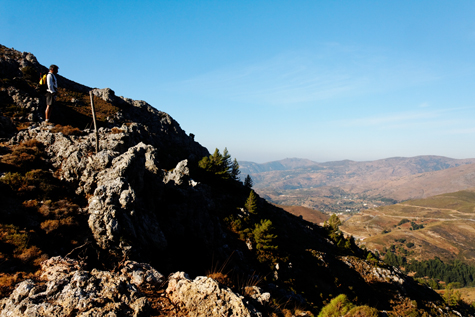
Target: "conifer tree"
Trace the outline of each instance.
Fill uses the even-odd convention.
[[[231,156],[228,151],[226,147],[223,152],[223,154],[221,158],[221,162],[220,166],[221,166],[223,170],[227,172],[228,170],[228,168],[230,168],[232,164],[231,161]]]
[[[329,219],[328,224],[332,231],[336,231],[338,230],[340,225],[341,225],[341,221],[337,215],[333,214],[332,214]]]
[[[251,191],[248,198],[245,203],[245,207],[249,213],[256,215],[257,213],[257,197],[253,190],[251,190]]]
[[[273,228],[271,220],[266,219],[262,219],[260,223],[256,224],[253,233],[254,239],[256,243],[256,249],[262,251],[272,250],[276,250],[277,246],[272,243],[277,236],[274,234],[272,234]]]
[[[240,172],[239,167],[240,167],[238,163],[237,159],[234,159],[234,160],[231,166],[231,178],[235,180],[238,180]]]
[[[228,179],[237,180],[240,173],[239,165],[236,159],[232,160],[226,147],[222,155],[217,148],[216,148],[213,154],[203,158],[198,162],[198,166],[206,171],[219,176],[224,179]]]
[[[253,184],[252,178],[251,178],[249,174],[248,174],[245,179],[244,182],[244,186],[249,187],[247,188],[252,188]]]

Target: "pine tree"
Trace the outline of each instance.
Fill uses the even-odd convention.
[[[223,154],[221,158],[221,163],[220,165],[223,171],[228,172],[228,170],[231,166],[232,165],[231,160],[231,156],[228,151],[226,147],[223,152]]]
[[[340,225],[341,225],[341,221],[337,215],[333,214],[332,214],[329,219],[328,224],[332,230],[332,231],[336,231],[338,230]]]
[[[257,197],[253,190],[251,190],[251,191],[247,200],[246,199],[245,207],[249,213],[256,215],[257,213]]]
[[[260,223],[255,225],[253,232],[254,239],[256,243],[256,249],[261,251],[272,250],[276,250],[278,247],[272,243],[277,236],[274,234],[272,234],[273,228],[271,220],[266,219],[262,219]]]
[[[206,171],[219,176],[224,179],[231,179],[237,181],[240,173],[239,165],[236,159],[232,160],[226,147],[222,155],[217,148],[216,148],[213,154],[203,158],[198,162],[198,166]]]
[[[252,178],[251,178],[249,174],[248,174],[245,179],[244,182],[244,186],[249,187],[247,188],[252,188],[253,184]]]
[[[237,160],[238,159],[234,159],[234,160],[231,166],[231,172],[230,170],[231,178],[234,180],[238,180],[240,172],[239,167],[240,167]]]

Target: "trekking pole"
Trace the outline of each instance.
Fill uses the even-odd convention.
[[[95,110],[93,99],[93,94],[91,90],[90,92],[90,98],[91,102],[92,114],[94,125],[95,130],[96,144],[96,154],[98,153],[99,143],[97,127],[96,121]]]

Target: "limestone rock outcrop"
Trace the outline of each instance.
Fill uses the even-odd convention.
[[[183,272],[178,272],[173,274],[169,278],[169,283],[166,291],[169,298],[175,305],[186,311],[188,316],[192,316],[196,317],[200,316],[219,317],[223,316],[234,317],[239,317],[262,316],[262,314],[254,309],[249,303],[245,303],[245,298],[234,293],[228,288],[222,287],[213,279],[206,277],[200,276],[191,281],[188,276]]]
[[[167,247],[166,233],[161,228],[167,228],[169,233],[175,235],[185,231],[181,227],[184,220],[191,225],[188,232],[209,241],[216,238],[216,229],[220,235],[222,230],[211,221],[205,207],[213,204],[202,194],[197,189],[198,183],[190,178],[188,164],[190,157],[180,160],[177,156],[171,160],[169,155],[163,156],[157,147],[143,142],[149,134],[143,124],[132,124],[115,130],[100,128],[99,135],[101,151],[94,155],[95,134],[90,131],[84,135],[65,135],[48,126],[38,126],[19,132],[10,143],[19,143],[33,139],[43,143],[53,165],[57,170],[56,174],[59,178],[77,185],[76,194],[90,196],[88,208],[89,218],[88,223],[97,243],[102,249],[113,249],[130,250],[132,243],[142,249],[163,250]],[[170,201],[163,199],[164,192],[187,199],[179,199],[170,206]],[[176,167],[166,172],[168,166],[161,163],[163,157],[166,162],[178,161]],[[194,148],[186,148],[187,153],[194,153]],[[162,151],[171,152],[162,148]]]
[[[26,280],[20,283],[9,297],[0,301],[0,317],[33,316],[57,317],[62,316],[148,316],[149,303],[144,295],[138,290],[139,286],[159,284],[163,282],[163,276],[148,265],[129,261],[124,264],[124,268],[116,273],[94,269],[89,272],[81,269],[78,262],[67,258],[55,257],[43,262],[42,277],[45,281],[44,285],[30,280]]]

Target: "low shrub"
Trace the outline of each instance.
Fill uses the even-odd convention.
[[[23,170],[27,170],[33,168],[36,164],[36,166],[42,162],[42,157],[44,153],[43,149],[43,145],[39,142],[35,140],[32,140],[21,143],[20,145],[12,146],[12,152],[4,155],[0,158],[2,163],[14,166]]]
[[[345,317],[378,317],[380,312],[376,309],[365,305],[363,306],[358,306],[351,309]]]
[[[66,136],[73,135],[79,136],[84,134],[83,131],[76,127],[73,127],[69,125],[63,126],[58,124],[53,128],[52,127],[51,132],[54,133],[61,133]]]
[[[345,316],[353,307],[354,309],[354,305],[350,302],[345,294],[342,294],[332,299],[330,303],[324,307],[323,308],[319,314],[318,317],[338,317]]]
[[[15,249],[20,251],[26,249],[28,245],[29,241],[29,237],[27,233],[19,229],[19,227],[9,224],[0,224],[0,237],[2,242],[13,245]]]
[[[49,220],[43,221],[40,226],[42,230],[43,230],[48,234],[55,230],[59,228],[60,224],[60,220],[50,219]]]
[[[24,249],[22,252],[15,256],[16,258],[20,259],[23,263],[27,263],[39,257],[42,253],[42,251],[36,246],[31,246],[31,247]]]

